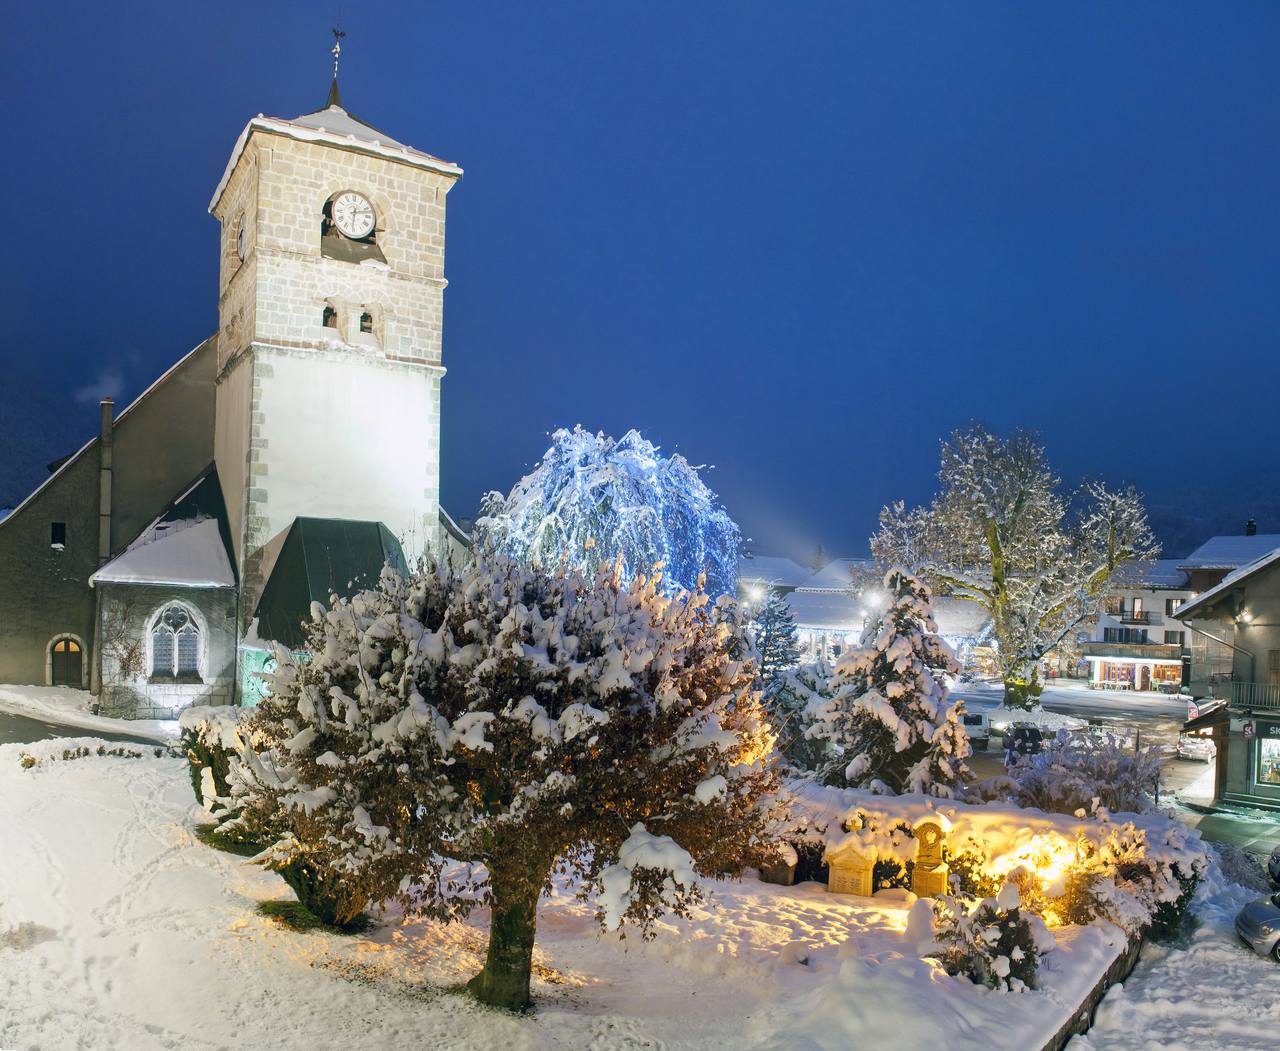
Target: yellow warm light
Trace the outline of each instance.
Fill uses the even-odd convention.
[[[1053,833],[1039,834],[1018,850],[993,860],[991,867],[992,875],[1007,876],[1020,868],[1034,875],[1039,888],[1046,894],[1055,888],[1076,860],[1077,853],[1075,842]]]

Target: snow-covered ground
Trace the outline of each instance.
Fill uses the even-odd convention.
[[[0,713],[31,717],[64,726],[103,733],[120,734],[161,743],[177,737],[179,730],[177,720],[125,720],[92,715],[88,708],[93,697],[86,691],[63,687],[46,687],[0,684]]]
[[[1071,1042],[1070,1051],[1135,1051],[1159,1048],[1180,1051],[1249,1051],[1275,1048],[1280,1040],[1280,965],[1254,953],[1237,940],[1232,921],[1242,905],[1263,893],[1226,882],[1217,871],[1203,885],[1194,906],[1201,923],[1187,947],[1173,948],[1147,945],[1138,966],[1125,983],[1110,990],[1099,1009],[1093,1030]]]
[[[851,1047],[1036,1048],[1058,1027],[1122,946],[1118,930],[1106,924],[1058,931],[1059,945],[1043,959],[1039,992],[997,993],[950,976],[920,957],[905,933],[909,895],[893,891],[868,900],[830,895],[817,883],[782,889],[753,880],[715,885],[713,902],[688,920],[663,923],[654,942],[600,934],[589,906],[561,887],[540,907],[533,1015],[517,1017],[489,1012],[443,990],[479,970],[485,945],[486,912],[454,927],[385,915],[369,934],[347,937],[286,931],[255,911],[259,901],[292,897],[281,879],[197,842],[191,832],[198,818],[184,762],[169,757],[50,759],[27,771],[18,765],[20,751],[54,756],[75,740],[0,748],[0,1048],[270,1047],[282,1048],[427,1046],[445,1048],[749,1048],[822,1050]]]

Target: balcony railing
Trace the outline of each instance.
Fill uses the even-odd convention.
[[[1113,611],[1105,611],[1107,616],[1126,624],[1145,625],[1159,625],[1164,623],[1161,613],[1146,610],[1136,611],[1126,608]]]
[[[1225,688],[1228,692],[1228,698],[1233,706],[1253,708],[1273,708],[1280,709],[1280,684],[1249,682],[1231,682],[1220,684],[1219,689]]]

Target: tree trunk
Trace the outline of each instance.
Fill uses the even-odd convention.
[[[535,939],[536,911],[545,876],[526,872],[516,873],[491,871],[492,914],[486,963],[483,970],[467,984],[468,992],[483,1004],[522,1012],[531,1005],[530,988],[532,953]]]
[[[1006,671],[1003,677],[1004,695],[1003,706],[1010,709],[1032,710],[1040,708],[1040,695],[1043,688],[1038,679],[1038,670],[1033,666],[1030,675],[1021,675],[1015,672]]]

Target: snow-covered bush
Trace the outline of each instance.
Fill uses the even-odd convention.
[[[1059,732],[1040,753],[1021,757],[1010,772],[1017,785],[1015,799],[1020,805],[1060,813],[1094,813],[1101,807],[1112,812],[1147,813],[1153,806],[1151,795],[1160,774],[1161,756],[1158,746],[1132,750],[1120,739],[1109,734]]]
[[[693,589],[703,573],[711,596],[735,595],[740,534],[737,526],[683,455],[661,456],[659,449],[633,429],[617,440],[577,428],[556,430],[540,464],[505,495],[492,491],[484,499],[475,527],[476,549],[486,548],[551,570],[566,563],[591,576],[620,557],[623,581],[650,573],[654,565],[661,562],[663,586],[668,593]]]
[[[944,896],[935,903],[935,933],[936,945],[930,955],[936,956],[950,974],[963,974],[975,983],[1004,991],[1018,991],[1035,987],[1040,951],[1031,921],[1020,913],[1018,888],[1012,883],[1006,883],[997,896],[985,898],[973,906],[958,898]]]
[[[1134,816],[1125,822],[1112,821],[1106,812],[1078,817],[1022,808],[1007,802],[965,803],[920,795],[892,797],[819,785],[810,780],[788,779],[785,783],[789,800],[783,833],[793,846],[821,844],[827,853],[855,844],[859,854],[879,864],[882,881],[896,865],[905,871],[916,850],[908,831],[930,821],[946,829],[943,860],[948,864],[952,894],[972,901],[992,896],[1008,881],[1019,888],[1022,913],[1040,916],[1054,927],[1105,918],[1134,934],[1148,929],[1157,934],[1177,927],[1206,868],[1209,853],[1198,832],[1159,812]]]
[[[962,722],[963,702],[949,703],[945,677],[960,671],[948,645],[937,636],[927,586],[900,568],[893,568],[883,578],[890,604],[866,636],[869,644],[846,651],[837,664],[833,698],[817,706],[809,737],[829,743],[840,754],[823,772],[826,782],[890,793],[919,792],[951,797],[971,775],[965,761],[971,749]]]
[[[833,668],[820,658],[816,663],[803,665],[784,671],[778,676],[775,688],[764,696],[765,711],[777,741],[778,752],[790,766],[800,771],[818,771],[832,765],[836,757],[831,741],[809,733],[822,706],[830,701],[834,694]]]
[[[184,710],[179,717],[180,745],[187,760],[194,793],[198,803],[211,811],[217,807],[225,808],[225,801],[233,794],[229,776],[238,756],[251,745],[251,733],[248,724],[254,710],[226,705],[214,706],[193,706]]]
[[[407,912],[454,920],[483,902],[492,908],[488,959],[469,989],[484,1002],[515,1008],[527,1006],[537,903],[553,873],[575,874],[602,890],[602,922],[636,921],[646,936],[661,907],[683,913],[700,895],[689,874],[730,875],[772,856],[773,742],[763,718],[752,664],[733,655],[749,649],[734,603],[712,603],[701,589],[667,598],[655,577],[637,577],[627,586],[616,568],[588,577],[566,568],[551,572],[483,552],[465,571],[430,563],[406,580],[384,571],[379,588],[313,611],[307,646],[299,658],[280,651],[271,689],[252,724],[270,749],[245,755],[246,812],[281,833],[268,861],[277,867],[298,860],[341,881],[352,897],[378,901],[395,896]]]

